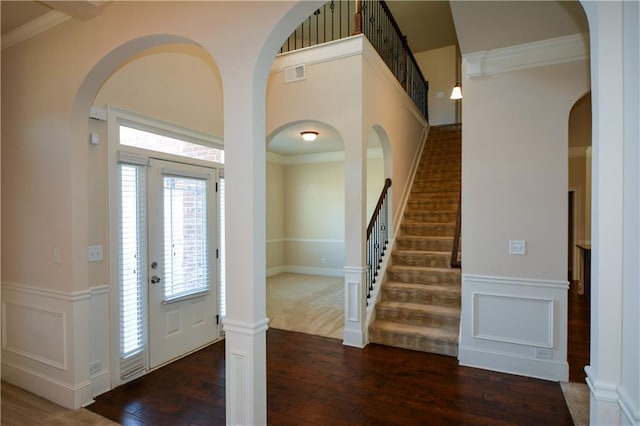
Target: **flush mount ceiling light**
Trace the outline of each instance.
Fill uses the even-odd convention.
[[[450,99],[455,100],[462,99],[463,95],[462,97],[461,84],[459,83],[457,83],[452,90],[450,97]]]
[[[302,138],[306,141],[310,142],[315,141],[318,135],[318,132],[312,131],[305,131],[301,132],[301,134]]]

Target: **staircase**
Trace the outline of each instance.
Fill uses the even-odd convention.
[[[450,267],[460,193],[461,149],[461,125],[445,126],[431,127],[409,198],[407,207],[391,258],[391,264],[387,269],[387,279],[381,288],[381,297],[375,308],[375,321],[370,325],[369,340],[374,343],[452,356],[457,356],[460,314],[461,284],[460,270]]]

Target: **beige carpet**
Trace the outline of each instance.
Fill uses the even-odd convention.
[[[92,425],[103,426],[116,425],[118,424],[85,409],[80,409],[75,411],[66,409],[26,391],[5,382],[1,382],[1,425],[14,426],[31,425],[63,426],[68,425],[87,426]]]
[[[270,321],[268,327],[339,339],[343,339],[344,315],[344,280],[340,277],[331,277],[285,273],[267,278],[267,315]]]
[[[561,387],[568,407],[575,425],[578,426],[584,426],[589,425],[589,401],[590,397],[588,388],[586,384],[582,383],[568,382],[570,383],[561,382]]]

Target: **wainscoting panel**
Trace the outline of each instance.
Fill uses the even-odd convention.
[[[96,390],[104,392],[109,385],[105,380],[108,375],[108,357],[90,361],[93,343],[105,349],[100,357],[104,356],[108,343],[108,331],[91,336],[91,317],[96,311],[91,309],[92,290],[65,292],[5,282],[2,286],[2,379],[62,406],[72,409],[77,409],[91,402],[94,391],[89,371],[89,362],[98,361],[97,368],[93,375],[99,383]],[[94,291],[104,306],[98,311],[107,312],[108,286],[102,286]],[[101,329],[108,330],[103,322]]]
[[[501,342],[551,348],[553,344],[553,300],[522,297],[506,296],[483,293],[473,293],[473,308],[474,327],[473,338],[490,340]],[[510,321],[504,321],[502,316],[508,317]],[[495,315],[496,312],[501,312],[501,316]]]
[[[496,277],[462,274],[462,305],[459,354],[460,364],[475,367],[521,375],[552,380],[568,381],[567,344],[567,326],[568,282],[505,277]]]
[[[57,312],[10,302],[2,302],[2,349],[20,356],[28,358],[61,370],[67,370],[67,328],[65,312]],[[20,328],[11,325],[22,324]],[[24,332],[25,329],[32,332]]]

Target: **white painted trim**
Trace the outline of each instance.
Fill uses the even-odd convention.
[[[266,278],[280,274],[290,272],[287,270],[287,266],[282,265],[280,266],[275,267],[266,269]]]
[[[69,302],[73,302],[90,299],[91,295],[91,291],[90,289],[73,292],[66,292],[37,287],[21,284],[6,282],[2,282],[2,288],[3,292],[8,291],[13,291],[53,299]]]
[[[12,30],[6,34],[2,35],[1,48],[3,50],[14,45],[33,37],[70,19],[71,17],[61,12],[54,10],[48,12]]]
[[[498,294],[496,293],[472,291],[471,318],[474,319],[472,326],[472,337],[474,338],[512,344],[531,346],[536,347],[553,348],[554,336],[554,332],[553,299],[536,297],[525,297],[521,296]],[[520,300],[531,301],[535,303],[545,303],[547,306],[547,317],[548,323],[546,340],[542,341],[534,341],[522,339],[516,339],[502,336],[498,336],[486,334],[481,334],[478,330],[478,324],[477,320],[478,316],[476,310],[478,298],[483,296],[493,298]]]
[[[34,305],[29,305],[22,303],[16,303],[3,300],[2,303],[2,350],[15,354],[22,357],[27,358],[63,371],[68,371],[67,334],[67,317],[65,312],[47,309]],[[62,351],[62,359],[60,362],[54,359],[51,359],[26,350],[10,346],[8,342],[7,321],[7,306],[13,306],[41,314],[45,314],[51,317],[59,318],[61,323],[61,336],[54,336],[61,339]]]
[[[23,366],[19,366],[3,361],[2,364],[2,380],[26,390],[64,407],[72,409],[78,409],[93,402],[91,395],[91,381],[85,381],[75,386],[72,385]]]
[[[640,409],[636,408],[635,411],[633,408],[634,404],[632,398],[627,394],[622,386],[618,386],[617,391],[618,391],[619,403],[623,417],[627,420],[620,423],[623,424],[631,424],[636,425],[640,424]]]
[[[299,65],[311,65],[333,61],[359,55],[363,52],[363,45],[364,35],[361,34],[317,45],[310,46],[277,55],[272,65],[270,74],[282,72],[287,68]]]
[[[283,165],[309,164],[339,162],[344,162],[345,158],[344,151],[336,151],[334,152],[329,152],[308,154],[292,155],[289,156],[277,154],[272,152],[267,152],[267,162]],[[383,153],[382,148],[367,148],[367,159],[378,159],[383,158]]]
[[[586,381],[592,395],[595,399],[602,402],[613,403],[618,403],[619,399],[617,384],[608,382],[600,381],[594,381],[592,377],[591,370],[591,366],[586,366],[585,370],[587,374]]]
[[[525,357],[509,353],[510,354],[476,348],[461,346],[459,350],[459,357],[460,365],[465,366],[518,375],[548,380],[557,380],[558,377],[566,377],[564,381],[568,381],[568,363],[560,361]]]
[[[110,381],[111,373],[109,370],[103,370],[97,374],[90,377],[92,384],[92,397],[96,398],[95,397],[111,390],[111,385]]]
[[[231,332],[234,333],[252,337],[266,332],[268,328],[269,320],[268,318],[265,318],[252,324],[247,322],[232,320],[225,318],[222,320],[225,333]]]
[[[552,288],[562,290],[568,290],[569,286],[568,281],[560,280],[549,280],[533,279],[510,277],[501,277],[467,274],[462,274],[462,282],[464,286],[465,281],[472,281],[487,284],[512,285],[524,285],[533,287]]]
[[[128,125],[134,128],[161,134],[172,137],[176,137],[185,141],[195,143],[200,145],[209,146],[220,149],[224,149],[224,141],[221,137],[198,131],[165,121],[110,105],[107,105],[107,111],[108,121],[113,120],[114,127],[121,123]],[[113,140],[117,149],[126,150],[133,148],[125,145],[120,145],[118,140]],[[187,161],[191,163],[193,159]]]
[[[471,78],[550,65],[589,59],[589,34],[574,34],[567,36],[560,37],[496,49],[474,52],[463,55],[463,60],[467,65],[467,77]]]

